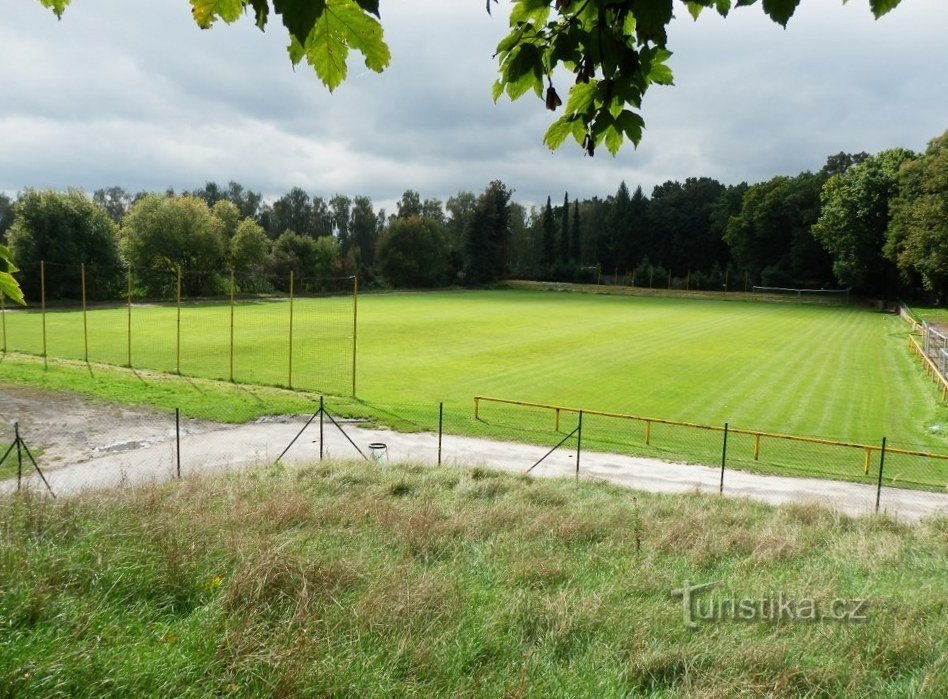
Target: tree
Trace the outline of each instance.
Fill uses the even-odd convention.
[[[887,231],[886,256],[897,263],[904,276],[908,277],[913,273],[919,275],[925,288],[936,293],[940,303],[948,297],[948,131],[931,141],[923,155],[914,160],[906,161],[897,174],[898,194],[891,202],[891,220]]]
[[[211,208],[211,214],[221,222],[221,231],[227,240],[230,240],[236,232],[241,216],[238,207],[228,200],[224,199],[219,199]]]
[[[378,267],[385,280],[395,286],[406,287],[433,287],[443,284],[448,266],[448,247],[442,226],[434,219],[415,215],[407,217],[397,217],[388,225],[379,238],[377,253]]]
[[[703,177],[688,177],[683,183],[667,182],[655,188],[648,206],[648,218],[650,229],[651,245],[644,251],[650,258],[684,273],[688,271],[709,270],[716,264],[721,265],[726,263],[728,252],[718,233],[712,229],[712,209],[726,189],[722,184],[711,178]]]
[[[466,269],[467,281],[474,283],[482,283],[496,280],[506,274],[508,257],[507,257],[510,234],[510,216],[509,203],[512,192],[502,182],[495,180],[489,184],[484,193],[479,196],[474,214],[467,232],[466,245]]]
[[[204,201],[190,196],[152,195],[144,197],[134,204],[123,220],[120,235],[121,251],[143,285],[145,293],[151,296],[172,296],[176,293],[177,271],[182,270],[182,292],[188,295],[205,295],[217,293],[221,290],[221,273],[226,265],[226,242],[221,221],[213,215]]]
[[[46,298],[79,298],[81,293],[81,264],[86,264],[89,282],[89,290],[91,298],[103,298],[113,289],[121,273],[115,224],[104,210],[89,199],[79,190],[71,189],[66,192],[50,190],[25,190],[14,206],[14,221],[8,232],[9,247],[18,266],[24,270],[23,289],[28,299],[39,300],[41,291],[40,262],[46,261]]]
[[[273,287],[285,291],[289,291],[290,271],[294,273],[294,282],[299,283],[304,277],[313,275],[317,266],[318,254],[315,240],[309,237],[300,235],[288,229],[274,241],[270,253],[265,261],[265,267],[268,278]]]
[[[468,191],[462,191],[447,199],[446,206],[448,214],[446,229],[449,245],[453,251],[461,251],[464,246],[465,233],[475,210],[477,199],[476,195]]]
[[[813,238],[811,230],[821,214],[819,196],[823,181],[821,176],[805,172],[793,178],[782,176],[750,186],[743,196],[740,212],[728,221],[724,239],[738,268],[748,274],[752,282],[772,286],[827,286],[832,276],[830,257]]]
[[[551,203],[551,197],[548,196],[548,199],[542,215],[542,243],[540,259],[542,265],[548,268],[553,265],[556,260],[556,253],[555,222],[553,210]]]
[[[379,221],[370,199],[364,196],[354,196],[349,228],[353,261],[355,265],[355,272],[363,274],[370,270],[374,262],[376,244],[379,232]]]
[[[334,232],[336,237],[339,242],[342,255],[347,252],[350,244],[349,237],[349,222],[351,213],[352,201],[348,196],[337,194],[330,199],[329,205]]]
[[[13,201],[4,194],[0,193],[0,242],[6,240],[6,233],[12,224],[14,216],[13,207]]]
[[[245,218],[238,223],[235,233],[229,242],[229,261],[233,270],[240,273],[246,273],[255,271],[261,268],[270,249],[270,242],[261,226],[249,218]]]
[[[822,210],[819,219],[813,227],[813,236],[832,257],[834,274],[840,284],[862,293],[888,292],[889,262],[883,255],[889,221],[889,203],[898,191],[897,172],[903,163],[913,158],[915,154],[904,149],[892,149],[866,158],[829,178],[824,184],[821,191]]]
[[[580,220],[579,201],[574,201],[572,221],[570,232],[570,256],[576,263],[581,263],[582,259],[582,255],[580,239]]]
[[[496,54],[500,75],[492,90],[496,101],[503,93],[513,100],[533,91],[551,111],[564,105],[551,80],[563,69],[574,76],[563,115],[549,127],[543,141],[555,150],[571,135],[589,156],[602,144],[614,154],[626,138],[634,144],[640,142],[644,121],[637,111],[650,85],[672,85],[666,27],[673,19],[673,0],[513,0],[510,12],[510,33],[497,45]],[[368,68],[379,73],[388,66],[391,56],[378,20],[380,0],[239,0],[190,0],[193,17],[201,28],[210,28],[218,19],[231,24],[248,12],[261,30],[267,25],[272,12],[279,15],[289,35],[289,56],[294,66],[305,59],[314,69],[319,79],[332,91],[346,79],[349,49],[360,51]],[[680,0],[679,7],[686,7],[696,20],[702,10],[710,7],[726,17],[732,8],[753,4],[756,0]],[[764,13],[785,27],[801,0],[763,0]],[[902,0],[867,0],[876,18],[895,8]],[[60,16],[71,0],[38,0]],[[491,12],[491,0],[486,0],[487,12]]]
[[[565,193],[563,205],[560,211],[560,233],[557,254],[558,260],[563,263],[568,263],[570,260],[570,243],[571,239],[570,224],[570,215],[568,193]]]
[[[307,237],[315,238],[314,211],[312,201],[307,193],[299,187],[295,187],[273,203],[269,219],[264,225],[271,237],[275,237],[288,230]]]
[[[400,200],[397,204],[397,209],[396,218],[402,218],[417,217],[423,215],[423,204],[419,193],[409,189],[404,192]]]
[[[131,205],[132,201],[132,196],[121,187],[115,186],[96,190],[93,195],[93,201],[104,210],[112,219],[117,224],[119,224]]]

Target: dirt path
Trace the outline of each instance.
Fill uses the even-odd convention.
[[[71,397],[55,398],[36,392],[0,388],[0,420],[19,419],[25,435],[46,447],[39,464],[49,469],[46,475],[57,496],[91,490],[155,482],[174,477],[177,467],[173,426],[167,415],[128,410]],[[233,427],[190,420],[181,439],[181,474],[207,473],[272,463],[304,425],[306,416],[288,416]],[[730,470],[725,473],[724,494],[770,503],[813,502],[853,515],[869,514],[875,508],[875,487],[822,479],[777,477]],[[719,492],[720,469],[605,453],[582,452],[580,476],[607,481],[632,488],[661,493]],[[542,446],[445,435],[442,446],[442,464],[463,467],[480,465],[513,472],[523,472],[547,451]],[[386,443],[388,462],[438,463],[437,435],[429,433],[401,433],[349,424],[343,427],[365,455],[371,442]],[[882,510],[900,519],[912,521],[938,514],[948,515],[948,494],[886,488],[882,489]],[[282,460],[289,464],[318,460],[319,426],[313,423]],[[558,451],[532,472],[541,477],[575,475],[575,452]],[[327,421],[324,446],[327,458],[360,458],[354,446]],[[15,480],[0,481],[0,494],[16,488]],[[31,474],[26,481],[30,487],[43,488],[36,474]],[[63,412],[69,413],[68,427],[63,428]]]

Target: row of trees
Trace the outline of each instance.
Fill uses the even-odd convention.
[[[165,295],[173,270],[183,269],[188,294],[210,294],[222,291],[230,268],[261,287],[249,291],[285,288],[290,271],[318,286],[331,278],[356,274],[370,283],[412,287],[485,283],[508,276],[592,282],[601,273],[659,287],[686,277],[693,288],[722,288],[725,279],[766,285],[829,288],[839,285],[870,296],[892,295],[902,288],[923,287],[943,299],[948,288],[948,132],[932,141],[924,155],[898,148],[871,155],[841,153],[830,157],[821,171],[728,186],[705,176],[665,182],[646,195],[640,187],[631,192],[623,182],[613,196],[552,204],[528,209],[511,200],[512,190],[495,180],[479,195],[463,191],[443,202],[406,190],[392,215],[375,209],[369,197],[336,195],[327,201],[296,188],[272,202],[233,181],[223,188],[214,183],[182,195],[127,192],[117,187],[96,191],[90,199],[82,193],[26,190],[15,202],[0,195],[0,231],[23,270],[35,269],[40,259],[74,266],[80,261],[100,269],[98,295],[115,294],[122,284],[119,270],[127,263],[139,270],[143,294]],[[74,295],[78,281],[62,274],[48,295]],[[22,280],[28,297],[36,298],[38,280],[26,273]]]

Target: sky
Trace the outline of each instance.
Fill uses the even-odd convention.
[[[637,150],[627,144],[614,159],[602,148],[590,159],[571,141],[553,153],[541,141],[552,116],[532,94],[512,103],[504,97],[495,104],[489,94],[497,71],[492,55],[507,26],[507,1],[487,15],[484,0],[381,0],[384,31],[394,58],[382,75],[366,70],[355,53],[347,82],[330,95],[306,65],[291,67],[279,24],[262,34],[249,19],[203,31],[194,24],[187,0],[74,0],[60,22],[35,0],[5,1],[0,19],[0,190],[13,194],[25,187],[94,189],[116,185],[131,191],[200,188],[206,181],[236,181],[272,199],[297,186],[327,199],[336,193],[370,196],[377,205],[391,207],[407,188],[443,200],[461,190],[481,192],[491,180],[500,179],[527,205],[560,200],[566,191],[572,199],[613,194],[621,181],[649,192],[661,182],[708,175],[729,185],[819,169],[829,154],[903,147],[923,151],[928,140],[948,129],[948,1],[909,0],[876,22],[866,0],[805,0],[785,30],[767,19],[759,5],[735,10],[726,20],[706,11],[695,23],[679,2],[668,34],[676,85],[651,87],[642,107],[647,130]]]

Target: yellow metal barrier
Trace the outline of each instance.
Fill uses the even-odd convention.
[[[645,444],[650,445],[652,423],[722,432],[726,429],[722,426],[718,426],[648,417],[613,412],[585,409],[526,401],[522,401],[484,396],[474,396],[475,419],[480,419],[479,413],[481,401],[551,410],[555,412],[555,430],[559,430],[561,412],[590,415],[643,422],[645,426]],[[729,434],[740,434],[754,437],[754,461],[760,460],[761,438],[799,442],[864,450],[864,473],[868,475],[873,453],[881,451],[881,446],[852,442],[756,430],[728,427]],[[921,457],[948,461],[948,454],[941,454],[895,448],[887,446],[886,453]]]
[[[909,335],[909,346],[925,363],[926,369],[933,382],[940,383],[942,388],[942,401],[948,400],[948,379],[943,376],[929,356],[925,352],[919,344],[914,336]]]

